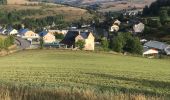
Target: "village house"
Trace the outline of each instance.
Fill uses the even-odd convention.
[[[116,25],[120,26],[121,23],[117,18],[114,23]]]
[[[154,49],[159,51],[159,53],[163,54],[170,55],[170,45],[167,44],[162,42],[156,41],[148,41],[150,42],[146,42],[144,45],[144,47],[147,47],[149,49]]]
[[[44,42],[47,43],[52,43],[56,42],[56,40],[55,36],[51,33],[47,31],[43,31],[39,33],[39,36],[42,37]]]
[[[142,23],[140,22],[138,23],[133,26],[133,30],[135,34],[136,34],[140,33],[144,31],[145,25]]]
[[[39,38],[39,35],[34,32],[27,29],[23,29],[23,28],[18,31],[18,36],[22,38],[28,39],[32,39]]]
[[[143,55],[144,57],[153,58],[158,56],[159,52],[159,51],[155,49],[151,49],[145,46],[143,48]]]
[[[73,31],[68,31],[68,32],[65,37],[61,42],[62,43],[68,46],[69,47],[75,47],[75,43],[79,40],[81,40],[85,41],[85,45],[84,50],[94,50],[95,48],[95,38],[91,32],[87,32]]]
[[[9,28],[5,31],[6,35],[14,35],[18,34],[18,30],[17,30],[13,28]]]
[[[1,34],[5,35],[6,29],[5,28],[1,28],[0,30],[0,34]]]
[[[115,20],[112,26],[111,27],[110,31],[112,32],[116,32],[119,31],[119,27],[121,23],[119,20]]]
[[[48,30],[48,32],[53,34],[53,35],[57,34],[61,34],[66,35],[68,31],[69,30]]]

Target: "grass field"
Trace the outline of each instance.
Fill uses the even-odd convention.
[[[85,90],[87,89],[95,91],[99,91],[103,93],[108,92],[116,92],[135,94],[142,94],[154,96],[170,96],[170,60],[148,59],[144,58],[116,55],[104,53],[99,53],[75,51],[50,50],[28,50],[30,51],[25,51],[9,55],[10,56],[0,57],[0,80],[2,84],[11,84],[15,86],[27,86],[32,88],[37,87],[49,89],[53,89],[64,88],[70,89],[75,88]]]

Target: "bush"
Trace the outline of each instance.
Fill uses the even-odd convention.
[[[43,49],[44,47],[44,41],[42,37],[40,40],[40,49]]]
[[[123,39],[122,35],[118,35],[117,37],[113,38],[112,43],[113,41],[112,45],[113,44],[112,48],[113,47],[112,49],[117,52],[122,52],[123,50],[124,43],[124,39]]]
[[[134,37],[129,33],[119,33],[117,37],[116,35],[115,39],[114,37],[112,41],[113,43],[112,42],[113,47],[112,45],[113,48],[112,49],[117,52],[123,52],[124,51],[136,54],[141,54],[142,52],[142,46],[139,39],[140,38]]]
[[[142,54],[142,46],[139,39],[136,37],[131,37],[126,41],[126,45],[124,46],[124,50],[130,52],[131,53],[138,54]]]
[[[0,38],[0,49],[6,49],[10,46],[14,44],[14,37],[12,36],[8,36],[7,38],[3,39]]]
[[[85,42],[84,40],[79,40],[76,42],[76,46],[81,50],[84,48]]]
[[[106,50],[104,51],[108,50],[109,44],[107,39],[103,38],[101,42],[101,47],[102,45],[103,50]]]
[[[56,39],[64,39],[64,35],[62,34],[60,34],[56,33],[55,36]]]

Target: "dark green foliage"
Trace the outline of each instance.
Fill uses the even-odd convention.
[[[158,0],[154,2],[148,7],[149,6],[145,6],[145,8],[143,10],[143,15],[146,16],[152,16],[159,15],[159,13],[162,7],[170,7],[170,0]]]
[[[151,27],[156,28],[161,27],[161,24],[159,20],[157,19],[148,18],[147,21],[147,23],[146,24]]]
[[[142,54],[142,46],[139,39],[136,37],[129,37],[127,41],[126,42],[125,47],[124,45],[124,50],[130,52],[131,53],[138,54]]]
[[[64,19],[63,15],[49,16],[41,18],[36,18],[38,19],[33,18],[29,18],[30,16],[37,15],[41,15],[45,13],[47,13],[42,10],[38,9],[35,10],[31,9],[32,10],[28,9],[26,10],[22,10],[16,11],[16,10],[8,12],[4,11],[1,11],[0,14],[0,24],[10,24],[21,23],[25,24],[26,27],[32,29],[42,28],[43,27],[52,25],[54,23],[58,25],[56,27],[60,29],[63,28],[67,27],[67,23],[64,20]]]
[[[119,35],[115,37],[115,39],[114,37],[112,41],[113,43],[113,50],[117,52],[122,52],[123,50],[125,40],[124,39],[122,35]]]
[[[7,4],[7,0],[0,0],[0,5],[5,4]]]
[[[40,49],[43,49],[44,47],[44,42],[43,38],[40,38]]]
[[[139,39],[140,38],[134,37],[129,33],[119,33],[117,37],[116,35],[115,39],[114,37],[112,41],[113,42],[112,46],[113,44],[113,50],[117,52],[123,52],[124,51],[136,54],[141,54],[142,52],[142,46]]]
[[[42,27],[52,25],[53,23],[57,23],[58,26],[56,27],[63,28],[66,26],[66,25],[63,19],[63,16],[61,15],[57,15],[55,16],[48,16],[44,18],[36,19],[31,19],[27,18],[23,20],[23,22],[25,25],[27,27],[31,29]]]
[[[14,37],[12,36],[8,36],[7,38],[3,39],[0,38],[0,47],[1,51],[2,49],[6,49],[10,46],[14,44]]]
[[[85,45],[85,41],[83,40],[79,40],[76,42],[76,46],[81,50],[83,49]]]
[[[106,50],[104,51],[108,50],[109,44],[108,40],[104,38],[103,38],[101,42],[101,47],[102,45],[103,50]]]
[[[56,33],[55,36],[56,39],[64,39],[64,35],[62,34],[60,34]]]
[[[160,21],[163,25],[167,22],[165,21],[168,21],[169,16],[168,15],[168,11],[166,10],[161,10],[160,13]]]

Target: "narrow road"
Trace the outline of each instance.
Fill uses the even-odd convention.
[[[30,42],[24,39],[17,37],[15,37],[15,44],[17,44],[19,50],[21,50],[29,48],[31,44]]]

